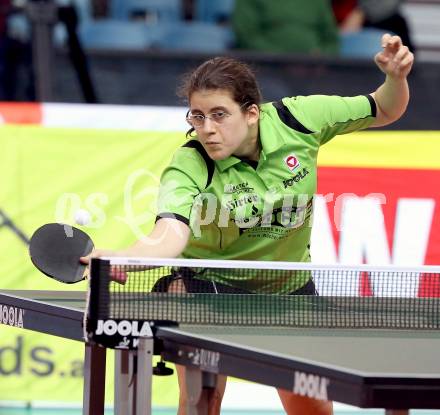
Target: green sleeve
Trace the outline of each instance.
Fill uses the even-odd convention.
[[[189,225],[191,212],[194,201],[197,195],[201,193],[203,179],[206,181],[206,164],[202,158],[191,149],[185,148],[181,148],[176,151],[170,164],[164,171],[161,176],[158,200],[158,214],[156,218],[169,217],[175,218]]]
[[[336,135],[349,133],[355,131],[367,128],[371,125],[375,118],[376,112],[376,105],[374,99],[370,96],[363,95],[351,97],[330,96],[322,95],[313,95],[309,96],[299,96],[291,98],[284,98],[283,102],[298,121],[302,123],[307,129],[311,130],[318,139],[320,144],[324,144]]]

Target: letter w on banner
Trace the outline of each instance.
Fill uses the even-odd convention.
[[[406,172],[407,177],[415,179],[414,187],[407,181],[408,187],[400,194],[398,186],[391,185],[395,181],[388,179],[394,175],[393,169],[387,170],[387,179],[382,183],[378,174],[374,174],[376,181],[355,179],[368,169],[351,169],[350,174],[338,174],[344,178],[344,188],[356,187],[347,185],[347,178],[351,178],[360,191],[353,193],[326,193],[327,187],[342,188],[341,184],[337,182],[335,187],[335,174],[332,175],[332,182],[324,180],[325,187],[315,199],[314,227],[312,233],[312,260],[317,263],[371,264],[380,265],[418,266],[426,263],[440,264],[439,238],[440,228],[438,207],[440,200],[440,191],[425,183],[432,183],[432,175],[427,172]],[[345,292],[329,293],[330,282],[317,281],[318,288],[322,294],[391,296],[394,282],[389,279],[385,280],[384,275],[354,275],[346,281]],[[404,287],[403,295],[410,297],[426,295],[440,295],[439,281],[427,280],[423,275],[411,281]],[[400,170],[395,172],[395,180],[405,181]],[[421,192],[422,186],[429,187],[429,191]],[[365,192],[368,190],[383,190],[379,192]],[[408,197],[408,193],[414,193],[414,197]],[[440,172],[436,172],[439,180]]]

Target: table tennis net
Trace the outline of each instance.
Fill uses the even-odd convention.
[[[109,258],[92,260],[90,284],[89,318],[97,319],[171,321],[182,324],[249,326],[264,326],[350,328],[440,329],[440,267],[420,267],[412,268],[363,266],[351,267],[339,265],[325,266],[297,263],[250,261],[176,260],[137,258]],[[113,280],[121,277],[127,280],[122,284]],[[310,282],[314,283],[316,294]]]

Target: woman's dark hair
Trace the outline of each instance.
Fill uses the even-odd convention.
[[[244,112],[248,106],[253,104],[260,105],[262,97],[255,75],[251,68],[247,64],[228,57],[216,57],[203,63],[193,71],[184,76],[183,82],[178,91],[178,95],[189,102],[191,95],[195,92],[203,90],[215,90],[220,89],[229,91],[236,102],[241,106]],[[188,137],[194,130],[192,127],[187,133]]]

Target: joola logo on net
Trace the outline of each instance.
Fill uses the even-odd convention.
[[[118,334],[122,336],[133,336],[137,337],[144,336],[152,336],[152,331],[150,326],[148,322],[143,322],[123,320],[118,322],[113,320],[98,320],[95,335],[103,335],[112,336]]]
[[[293,392],[298,395],[316,399],[321,400],[328,400],[328,394],[327,389],[330,382],[328,378],[322,377],[315,375],[309,374],[302,372],[295,371],[294,386]]]
[[[23,328],[23,316],[24,312],[22,309],[15,307],[3,305],[0,304],[0,315],[1,323],[3,324],[21,328]]]

